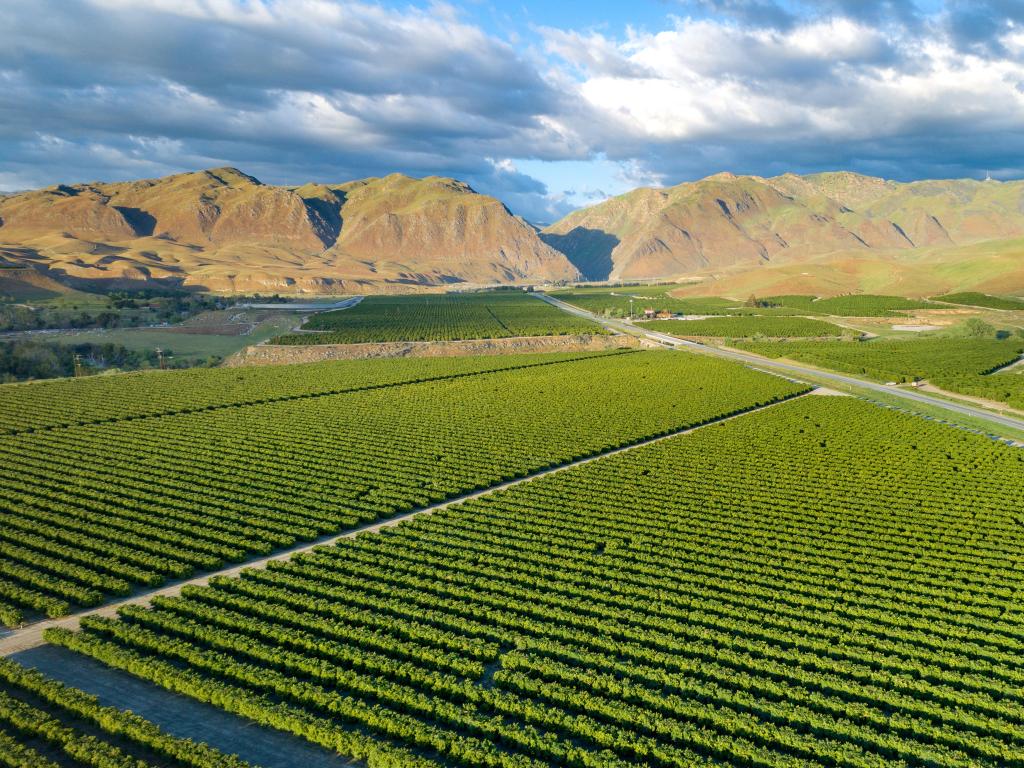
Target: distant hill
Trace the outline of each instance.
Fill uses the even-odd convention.
[[[0,197],[0,260],[10,265],[30,265],[61,281],[93,286],[130,287],[158,281],[219,291],[291,291],[334,292],[391,290],[401,286],[578,279],[579,273],[563,255],[543,243],[530,225],[510,213],[498,199],[478,194],[461,181],[437,177],[414,179],[400,174],[334,185],[270,186],[234,168],[221,168],[133,182],[65,185]]]
[[[542,239],[565,254],[589,280],[702,277],[696,292],[742,295],[752,291],[771,293],[804,292],[835,293],[864,289],[910,295],[969,289],[1003,292],[1024,289],[1024,183],[962,180],[901,183],[845,172],[801,176],[788,174],[772,178],[718,174],[699,181],[661,189],[641,188],[573,213],[542,231]]]

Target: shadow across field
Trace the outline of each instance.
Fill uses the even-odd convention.
[[[226,753],[235,754],[260,768],[339,768],[356,764],[349,760],[291,734],[259,726],[243,718],[187,697],[175,694],[63,648],[45,645],[15,654],[11,658],[23,666],[32,667],[55,679],[96,696],[103,705],[130,710],[154,723],[172,735],[204,742]]]

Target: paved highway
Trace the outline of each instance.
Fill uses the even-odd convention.
[[[999,426],[1024,431],[1024,419],[995,413],[966,403],[956,403],[916,391],[888,386],[833,372],[816,369],[733,350],[729,350],[680,339],[625,320],[611,319],[602,317],[542,293],[534,293],[536,297],[569,313],[598,322],[611,330],[638,335],[672,348],[681,348],[734,360],[755,368],[782,373],[792,378],[809,377],[828,380],[869,390],[980,419]]]

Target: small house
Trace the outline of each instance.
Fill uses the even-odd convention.
[[[656,313],[656,317],[659,319],[670,319],[674,317],[673,313],[667,310],[662,310]]]
[[[652,308],[645,308],[643,312],[644,319],[654,319],[657,315],[656,311]]]

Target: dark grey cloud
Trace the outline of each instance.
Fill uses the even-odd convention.
[[[700,0],[675,6],[690,12],[649,33],[537,29],[538,40],[515,46],[476,27],[446,5],[397,8],[339,0],[7,0],[0,4],[0,190],[64,182],[137,178],[230,163],[271,183],[331,182],[395,172],[457,176],[533,220],[551,220],[568,209],[567,198],[587,199],[604,193],[559,177],[551,193],[543,182],[516,169],[516,159],[558,161],[604,157],[623,166],[622,178],[680,180],[728,169],[763,174],[844,167],[896,177],[1017,173],[1024,132],[1024,40],[1006,36],[1024,21],[1023,4],[1006,0],[954,1],[940,13],[927,15],[905,0],[827,0],[816,2],[761,0]]]
[[[811,19],[832,16],[841,16],[876,23],[888,21],[897,21],[904,24],[915,24],[923,18],[914,0],[797,0],[785,3],[774,0],[680,0],[684,8],[713,16],[730,18],[746,25],[787,29]]]
[[[734,19],[740,23],[763,27],[789,28],[798,20],[797,14],[773,0],[684,0],[681,4],[686,8],[716,16]]]
[[[1019,28],[1024,22],[1024,4],[1017,0],[953,0],[949,5],[945,19],[945,24],[951,37],[963,50],[978,54],[1000,56],[1008,53],[1001,38],[1015,25]]]
[[[525,147],[559,141],[539,118],[556,112],[564,97],[511,46],[462,21],[448,8],[390,10],[373,4],[303,0],[274,4],[158,0],[149,4],[118,0],[9,0],[0,10],[0,127],[1,185],[141,175],[181,170],[196,162],[230,162],[251,171],[262,167],[273,180],[336,180],[400,170],[415,174],[448,173],[464,177],[491,191],[515,194],[547,213],[543,184],[527,193],[509,173],[497,173],[487,157],[508,157]]]
[[[1007,141],[1005,133],[973,133],[970,141],[963,141],[949,135],[924,131],[884,140],[866,140],[853,142],[810,144],[804,142],[779,140],[771,144],[773,156],[762,146],[689,142],[682,153],[679,146],[657,152],[650,162],[661,170],[663,184],[669,185],[704,177],[725,168],[735,173],[769,177],[790,172],[802,174],[839,170],[845,170],[901,181],[910,181],[929,178],[982,178],[989,172],[993,178],[1006,180],[1024,178],[1024,136]]]

